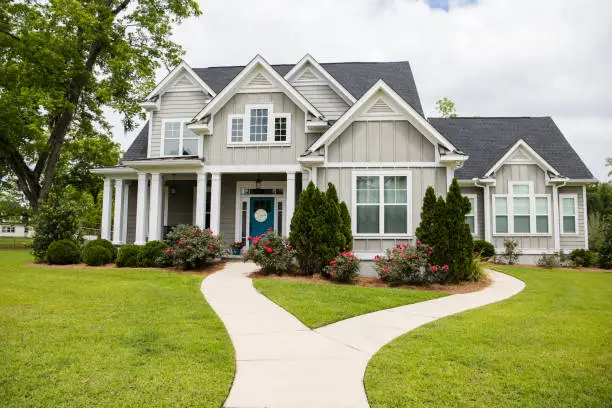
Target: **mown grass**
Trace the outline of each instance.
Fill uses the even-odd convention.
[[[371,407],[612,407],[612,274],[515,267],[498,268],[524,281],[527,285],[524,291],[505,301],[442,319],[408,333],[390,343],[378,352],[369,363],[365,377],[366,390]]]
[[[32,259],[26,250],[5,250],[0,252],[0,407],[149,407],[171,406],[190,407],[220,407],[227,396],[234,374],[234,352],[229,338],[222,324],[199,291],[201,277],[148,270],[53,268],[25,267]]]
[[[355,316],[380,310],[424,301],[448,295],[440,292],[384,288],[367,287],[344,285],[336,285],[268,279],[254,279],[254,286],[260,292],[292,314],[310,328],[316,328]]]

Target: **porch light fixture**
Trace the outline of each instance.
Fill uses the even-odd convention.
[[[176,195],[177,190],[176,192],[175,178],[175,174],[173,174],[172,177],[173,177],[172,182],[169,189],[169,194],[173,196]]]

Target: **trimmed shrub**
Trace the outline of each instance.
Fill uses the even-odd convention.
[[[172,259],[172,265],[183,270],[199,268],[216,257],[220,257],[224,247],[221,236],[213,236],[211,229],[202,229],[196,226],[181,224],[172,229],[167,238],[170,245],[170,251],[167,251],[161,261],[167,256]]]
[[[75,242],[68,239],[54,241],[48,246],[45,257],[49,264],[65,265],[68,264],[76,264],[80,262],[80,252],[79,248]]]
[[[376,269],[380,279],[386,282],[390,285],[409,284],[426,284],[438,282],[447,282],[449,271],[449,266],[445,264],[441,267],[431,263],[433,253],[432,249],[426,244],[417,241],[416,246],[412,247],[405,243],[397,244],[395,248],[387,249],[385,255],[375,257]]]
[[[569,258],[575,266],[580,267],[592,267],[597,265],[598,260],[597,253],[593,251],[591,251],[584,249],[576,249],[569,253]]]
[[[328,266],[325,267],[323,275],[334,281],[347,282],[351,282],[355,280],[359,273],[359,265],[360,261],[352,252],[342,252],[331,261],[330,261]]]
[[[113,262],[113,255],[111,251],[105,247],[101,245],[86,245],[83,249],[83,262],[90,266],[99,266],[108,264]]]
[[[158,265],[157,260],[162,254],[165,251],[169,248],[168,244],[158,240],[154,240],[146,243],[141,249],[138,259],[138,266],[143,267],[153,267]]]
[[[488,259],[496,255],[495,249],[493,245],[489,242],[484,240],[474,240],[474,248],[473,253],[476,254],[485,259]]]
[[[292,267],[293,258],[295,255],[295,250],[289,245],[287,240],[282,237],[274,231],[270,231],[255,238],[247,237],[251,243],[244,257],[244,261],[252,261],[262,268],[262,271],[266,274],[275,274],[280,275],[284,272],[289,271]]]
[[[138,258],[140,254],[142,247],[137,245],[132,244],[122,245],[119,249],[116,260],[116,267],[138,267]]]
[[[44,261],[49,246],[54,242],[62,240],[71,240],[78,244],[82,242],[79,232],[79,210],[73,202],[64,197],[53,192],[49,196],[44,204],[40,207],[33,226],[35,231],[34,238],[32,242],[32,251],[35,258],[39,262]]]
[[[116,246],[113,245],[110,241],[103,239],[100,238],[95,240],[89,241],[86,243],[84,248],[86,248],[90,246],[101,246],[111,252],[112,258],[110,262],[114,262],[116,258],[118,250]]]

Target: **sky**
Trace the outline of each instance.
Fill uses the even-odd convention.
[[[247,64],[257,53],[273,64],[296,63],[308,52],[320,62],[365,61],[395,61],[406,60],[410,62],[426,116],[437,116],[435,101],[446,96],[455,102],[458,116],[551,116],[596,177],[601,180],[608,180],[605,157],[612,157],[612,9],[612,2],[602,0],[284,0],[198,0],[204,15],[186,21],[175,29],[173,39],[187,51],[184,58],[192,67]],[[126,150],[135,134],[124,134],[118,115],[109,114],[109,118],[115,126],[114,137]]]

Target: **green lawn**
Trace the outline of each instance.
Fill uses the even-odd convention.
[[[449,317],[424,326],[397,339],[380,350],[370,362],[365,377],[366,392],[372,407],[612,407],[612,275],[592,272],[560,271],[517,267],[500,267],[499,269],[524,281],[527,285],[524,291],[509,300]]]
[[[26,250],[2,250],[0,254],[0,407],[192,407],[220,407],[227,396],[234,374],[234,352],[229,338],[223,326],[200,292],[202,277],[148,270],[92,269],[54,269],[22,266],[32,260]]]
[[[448,295],[438,292],[385,288],[381,288],[341,285],[333,285],[317,283],[309,283],[269,279],[254,279],[254,285],[259,291],[292,314],[310,328],[316,328],[355,316],[379,310],[420,302]]]
[[[28,247],[30,246],[32,242],[32,238],[20,237],[0,237],[0,248],[3,247]]]

